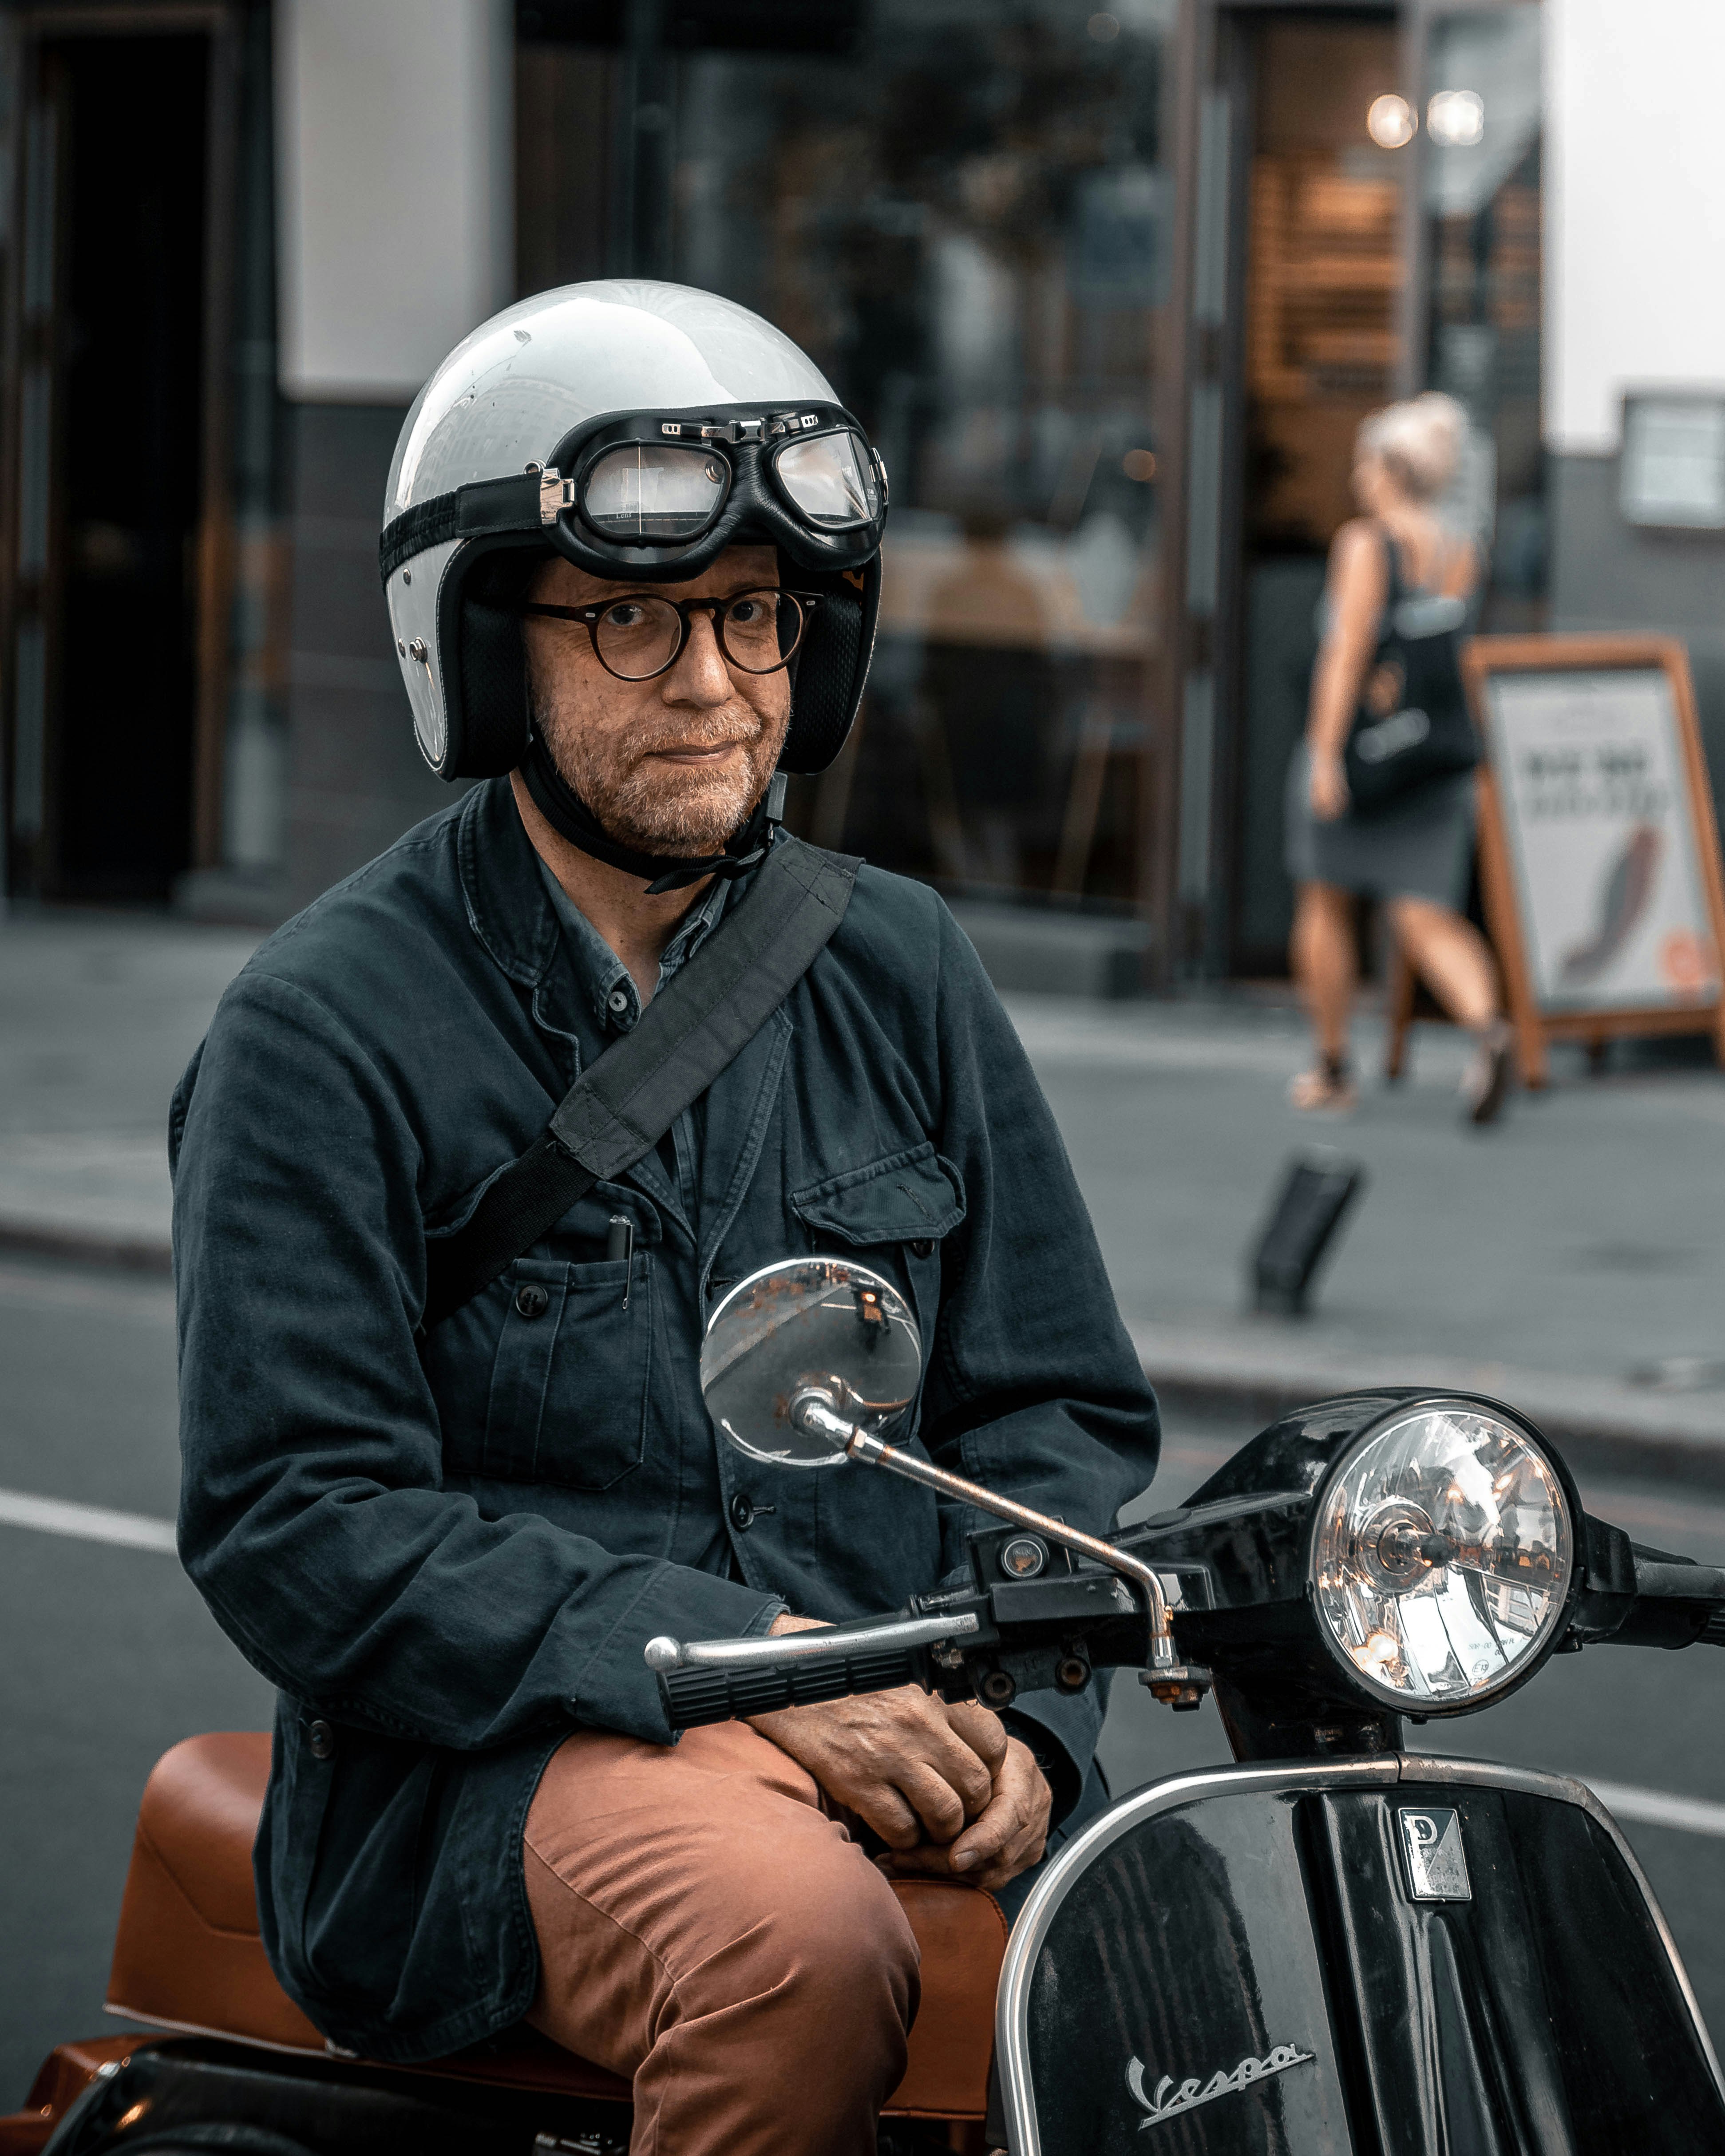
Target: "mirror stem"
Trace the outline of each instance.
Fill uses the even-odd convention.
[[[1105,1541],[1067,1527],[1062,1522],[947,1471],[867,1434],[834,1411],[829,1399],[819,1389],[812,1387],[798,1394],[791,1404],[791,1419],[799,1426],[824,1436],[850,1459],[880,1466],[1017,1525],[1032,1529],[1055,1543],[1091,1559],[1138,1587],[1145,1600],[1151,1640],[1152,1676],[1155,1684],[1183,1681],[1188,1675],[1177,1661],[1166,1599],[1158,1574],[1140,1559]]]

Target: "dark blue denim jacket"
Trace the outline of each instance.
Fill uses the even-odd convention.
[[[577,1727],[670,1741],[644,1643],[760,1630],[781,1604],[833,1620],[892,1609],[957,1569],[972,1516],[898,1480],[860,1471],[802,1474],[749,1465],[716,1443],[696,1382],[703,1312],[729,1281],[789,1254],[857,1250],[911,1297],[926,1340],[919,1440],[934,1458],[1097,1532],[1152,1476],[1156,1409],[1124,1330],[1060,1140],[1016,1038],[965,938],[929,890],[865,868],[842,927],[793,993],[691,1113],[697,1199],[692,1214],[656,1154],[581,1203],[508,1274],[418,1342],[427,1238],[450,1231],[604,1044],[505,780],[479,786],[272,937],[231,986],[174,1100],[172,1127],[182,1404],[182,1556],[223,1628],[281,1694],[256,1865],[264,1942],[283,1984],[338,2045],[402,2061],[456,2051],[520,2019],[537,1979],[520,1835],[543,1763]],[[1076,1783],[1098,1733],[1096,1699],[1023,1698]],[[626,1210],[637,1226],[630,1293],[605,1250],[608,1216]],[[548,1291],[542,1315],[516,1306],[525,1282]],[[311,1721],[334,1729],[313,1755]]]

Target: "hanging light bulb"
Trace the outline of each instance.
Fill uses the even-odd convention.
[[[1373,141],[1384,148],[1397,149],[1411,141],[1418,125],[1414,111],[1405,99],[1394,93],[1379,95],[1371,103],[1367,116],[1367,129]]]
[[[1483,100],[1476,92],[1465,90],[1440,90],[1430,98],[1427,111],[1427,124],[1433,141],[1444,146],[1472,146],[1482,141],[1485,117]]]

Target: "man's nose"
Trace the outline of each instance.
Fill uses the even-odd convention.
[[[665,696],[667,701],[711,708],[729,702],[735,691],[717,636],[712,611],[704,608],[691,613],[688,639],[675,663],[665,677]]]

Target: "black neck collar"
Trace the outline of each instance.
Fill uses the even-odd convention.
[[[784,779],[776,773],[762,801],[723,852],[701,860],[653,855],[622,844],[607,834],[583,799],[557,770],[541,734],[535,729],[521,771],[530,796],[552,827],[578,850],[631,875],[647,878],[649,896],[676,891],[708,877],[732,880],[752,869],[763,859],[782,813]]]

